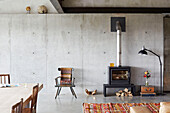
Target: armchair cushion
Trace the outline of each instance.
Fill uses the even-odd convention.
[[[159,113],[170,113],[170,102],[161,102],[160,104],[160,108]]]
[[[62,85],[72,84],[72,81],[70,80],[61,80],[60,83]]]
[[[147,107],[143,106],[133,106],[135,107],[130,107],[130,113],[152,113]]]

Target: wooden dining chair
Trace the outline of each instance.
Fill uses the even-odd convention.
[[[23,98],[21,98],[21,101],[12,106],[12,113],[24,113],[22,112],[23,108]]]
[[[8,74],[0,74],[0,84],[10,84],[10,75]]]
[[[75,98],[77,98],[76,94],[73,88],[74,87],[75,87],[74,83],[75,79],[76,78],[72,77],[72,74],[73,68],[58,68],[58,71],[61,71],[61,76],[60,76],[56,78],[55,79],[56,83],[55,87],[58,87],[57,92],[55,98],[56,99],[58,95],[59,97],[60,92],[62,87],[70,87],[71,92],[74,97],[75,95]],[[60,83],[59,81],[60,78]]]
[[[36,108],[38,95],[39,89],[39,84],[33,87],[33,91],[32,96],[30,101],[31,103],[31,107],[29,108],[25,108],[23,109],[23,113],[36,113]]]

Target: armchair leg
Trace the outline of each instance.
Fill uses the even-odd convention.
[[[58,97],[61,91],[62,87],[59,88]]]
[[[74,94],[76,99],[77,99],[76,93],[75,92],[73,88],[72,89]]]
[[[59,92],[59,87],[58,87],[55,98],[56,99]]]
[[[70,88],[71,92],[74,97],[74,94],[71,86]]]
[[[73,95],[73,97],[74,95],[77,100],[77,98],[76,94],[73,88],[71,86],[70,88]]]

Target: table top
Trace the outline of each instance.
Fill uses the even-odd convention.
[[[12,106],[21,100],[22,97],[24,101],[25,102],[32,94],[33,86],[38,85],[36,84],[19,84],[19,86],[17,87],[12,87],[0,88],[0,113],[11,113]],[[42,89],[43,85],[44,84],[39,84],[39,92]]]
[[[140,86],[143,87],[155,87],[152,85],[147,85],[149,86],[143,85]]]

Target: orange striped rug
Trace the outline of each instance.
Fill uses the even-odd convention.
[[[130,107],[137,106],[146,106],[154,113],[159,113],[160,103],[83,103],[83,112],[86,113],[129,113],[130,111]]]

